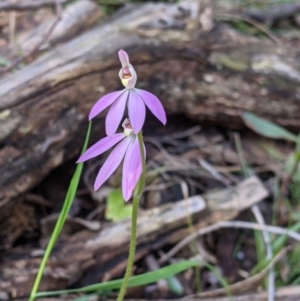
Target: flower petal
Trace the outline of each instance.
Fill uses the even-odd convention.
[[[110,137],[106,137],[102,139],[93,145],[83,153],[80,157],[77,162],[83,162],[95,157],[103,153],[120,141],[126,137],[123,133],[119,133],[114,135]]]
[[[143,100],[138,93],[134,90],[130,90],[130,92],[128,100],[128,112],[130,121],[133,129],[136,134],[141,131],[142,128],[145,120],[145,113],[146,115],[145,105]]]
[[[122,65],[122,69],[123,68],[130,65],[129,58],[128,54],[122,49],[118,52],[119,59]]]
[[[132,195],[134,189],[141,175],[142,171],[142,164],[140,152],[139,145],[137,137],[136,137],[133,142],[131,142],[127,150],[124,161],[123,165],[122,186],[122,191],[125,201],[128,201]]]
[[[130,140],[127,136],[125,139],[118,144],[110,154],[104,163],[99,172],[95,181],[94,185],[94,189],[95,191],[100,188],[100,187],[112,174],[117,168],[121,162],[125,154],[127,149],[130,142]]]
[[[100,98],[94,105],[90,111],[89,116],[89,120],[93,119],[96,116],[105,109],[113,103],[125,90],[121,90],[123,91],[118,91],[110,93]]]
[[[106,126],[106,134],[109,136],[113,135],[116,131],[118,127],[123,116],[126,104],[129,91],[127,89],[112,105],[106,117],[106,122],[105,120]]]
[[[146,105],[155,116],[165,125],[166,123],[166,114],[164,109],[161,103],[157,97],[151,93],[147,91],[138,89],[134,89],[142,98]]]

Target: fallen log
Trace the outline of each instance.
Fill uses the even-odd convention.
[[[216,222],[234,218],[242,211],[250,207],[265,198],[269,194],[256,177],[252,177],[234,187],[210,192],[202,196],[194,196],[175,203],[164,205],[153,209],[140,212],[138,219],[137,249],[136,260],[141,258],[153,250],[158,249],[168,244],[174,244],[189,234],[190,230],[187,226],[187,216],[191,216],[194,221],[195,230]],[[122,222],[110,224],[99,232],[94,232],[85,230],[78,233],[65,240],[58,243],[49,260],[40,289],[42,291],[63,289],[75,283],[82,286],[120,276],[125,268],[130,234],[130,219]],[[29,294],[41,260],[41,251],[34,249],[27,249],[16,249],[5,257],[0,264],[0,294],[15,298],[25,297]]]
[[[135,6],[127,6],[105,23],[55,48],[22,69],[8,75],[0,81],[0,174],[0,220],[15,203],[15,198],[32,188],[54,168],[77,155],[81,146],[87,125],[86,116],[93,103],[102,95],[121,88],[117,74],[120,67],[116,53],[121,47],[128,51],[138,74],[138,86],[153,92],[161,99],[169,115],[179,113],[184,114],[197,121],[208,121],[234,128],[244,126],[239,113],[243,110],[252,111],[282,125],[296,129],[300,128],[298,113],[300,108],[299,99],[300,64],[296,49],[274,45],[272,41],[259,39],[242,35],[224,25],[213,22],[213,14],[208,2],[188,0],[177,4],[158,3]],[[95,121],[98,138],[103,132],[103,122]]]

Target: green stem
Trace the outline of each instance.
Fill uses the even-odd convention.
[[[132,267],[134,263],[135,254],[136,242],[137,219],[138,210],[139,204],[139,197],[135,196],[133,198],[132,218],[131,233],[130,244],[128,260],[126,270],[117,300],[118,301],[122,301],[126,292],[127,287],[129,279],[131,275],[132,269]]]
[[[132,269],[134,263],[136,246],[137,221],[138,210],[139,206],[139,201],[143,191],[145,184],[145,179],[146,169],[144,149],[143,139],[142,132],[138,133],[138,138],[140,149],[142,164],[142,173],[140,178],[136,186],[133,197],[132,219],[130,243],[129,252],[126,270],[117,300],[118,301],[122,301],[125,295],[128,284],[129,279],[131,275]]]
[[[142,173],[139,181],[134,193],[134,195],[140,198],[141,198],[144,188],[145,184],[146,172],[146,165],[144,149],[144,145],[142,132],[141,131],[138,135],[138,140],[140,149],[142,165]]]

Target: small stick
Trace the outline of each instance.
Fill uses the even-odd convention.
[[[257,28],[263,32],[274,42],[279,45],[282,45],[281,40],[276,37],[264,24],[260,22],[250,18],[246,16],[234,14],[227,13],[223,13],[219,15],[221,18],[223,17],[231,19],[234,19],[241,20],[250,24]]]
[[[285,229],[280,227],[267,225],[262,226],[258,224],[249,222],[239,221],[222,221],[204,228],[199,230],[192,234],[186,237],[173,247],[170,251],[160,258],[159,263],[161,264],[165,262],[174,256],[181,249],[192,241],[199,236],[204,235],[217,230],[224,228],[239,228],[257,230],[262,231],[264,230],[275,234],[282,235],[286,235],[300,242],[300,236],[297,232]]]

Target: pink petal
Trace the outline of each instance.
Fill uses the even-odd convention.
[[[127,136],[125,139],[118,144],[110,154],[104,163],[99,172],[95,181],[94,185],[94,189],[95,191],[100,188],[100,187],[112,174],[117,168],[121,162],[124,156],[130,142],[130,140]]]
[[[109,136],[113,135],[116,131],[118,127],[123,116],[126,104],[129,91],[127,89],[112,105],[106,117],[106,134]]]
[[[146,105],[155,116],[165,125],[166,123],[166,114],[164,109],[161,103],[157,97],[151,93],[148,92],[148,91],[137,89],[134,90],[141,96],[144,101]]]
[[[134,189],[141,175],[142,171],[142,164],[140,152],[139,145],[137,137],[136,137],[133,142],[131,142],[127,150],[124,161],[123,165],[122,186],[122,191],[125,201],[128,201],[132,195]]]
[[[120,133],[114,135],[110,137],[106,137],[102,139],[93,145],[83,153],[80,157],[77,162],[83,162],[95,157],[103,153],[120,141],[126,136],[122,133]]]
[[[135,90],[130,90],[130,92],[128,100],[128,112],[130,121],[134,131],[136,134],[141,131],[142,128],[145,120],[145,113],[146,115],[145,105],[143,100],[138,93],[135,92]]]
[[[125,90],[121,90],[123,91],[118,91],[110,93],[100,98],[94,105],[90,111],[89,116],[89,120],[93,119],[96,116],[105,109],[113,103]]]

